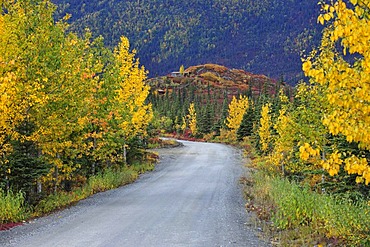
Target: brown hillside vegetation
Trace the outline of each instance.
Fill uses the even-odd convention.
[[[285,88],[290,90],[290,87],[284,82],[279,82],[264,75],[257,75],[238,69],[232,69],[216,64],[206,64],[202,65],[192,66],[184,70],[182,74],[179,72],[173,72],[165,76],[157,77],[149,79],[147,83],[152,87],[152,91],[161,94],[193,85],[200,89],[206,90],[209,88],[213,91],[226,91],[229,97],[242,93],[249,92],[250,95],[255,96],[265,93],[271,95],[276,94],[278,88]]]

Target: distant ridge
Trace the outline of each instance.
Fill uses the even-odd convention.
[[[239,69],[231,69],[221,65],[213,64],[205,64],[203,65],[191,66],[182,73],[175,71],[165,76],[156,77],[148,79],[147,82],[152,88],[152,92],[162,94],[175,91],[190,86],[195,87],[197,92],[200,93],[207,94],[208,89],[213,92],[218,91],[220,95],[224,95],[219,92],[226,92],[229,99],[240,94],[247,94],[252,97],[258,96],[263,93],[270,95],[275,95],[280,88],[287,90],[293,90],[287,83],[272,79],[264,75],[258,75]]]
[[[70,29],[82,34],[87,26],[95,36],[103,35],[106,44],[112,47],[118,44],[120,36],[124,35],[129,38],[132,48],[137,50],[137,55],[152,77],[162,75],[169,71],[176,70],[182,65],[188,66],[195,64],[217,63],[232,68],[238,68],[258,74],[264,74],[272,78],[294,84],[302,77],[300,56],[319,43],[321,35],[321,26],[317,24],[317,17],[321,11],[317,0],[289,0],[285,1],[275,0],[252,1],[240,0],[188,0],[184,1],[162,0],[131,1],[123,0],[91,0],[87,1],[63,0],[52,0],[58,7],[56,18],[60,18],[69,12],[72,16]]]

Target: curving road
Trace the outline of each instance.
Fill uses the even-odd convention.
[[[221,246],[269,246],[256,236],[256,232],[245,225],[248,220],[238,181],[243,172],[241,155],[239,151],[231,147],[220,144],[206,143],[199,143],[183,141],[184,146],[175,148],[158,150],[161,159],[154,172],[145,174],[136,183],[117,189],[95,195],[66,210],[36,220],[8,231],[0,232],[0,246],[37,246],[54,247],[58,246],[75,247],[113,247],[136,246],[140,247]]]

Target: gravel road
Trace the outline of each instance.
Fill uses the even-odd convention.
[[[48,247],[64,246],[69,247],[96,247],[116,247],[130,246],[147,247],[152,246],[157,247],[203,246],[207,247],[224,246],[269,246],[259,239],[255,230],[248,228],[248,220],[238,180],[243,173],[241,152],[233,148],[222,144],[181,141],[184,145],[180,147],[158,150],[161,158],[159,163],[153,172],[145,174],[137,181],[130,185],[106,192],[97,194],[85,200],[70,208],[0,233],[0,246],[6,246],[39,247],[43,246]]]

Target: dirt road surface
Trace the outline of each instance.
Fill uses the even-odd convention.
[[[145,174],[137,181],[130,185],[106,192],[97,194],[85,200],[70,208],[0,233],[0,246],[44,247],[96,247],[122,247],[127,246],[150,247],[181,247],[194,246],[198,247],[245,246],[269,246],[259,239],[255,230],[248,227],[248,217],[245,211],[241,189],[238,181],[243,172],[242,159],[240,151],[226,145],[210,143],[201,143],[181,141],[184,145],[180,147],[158,150],[161,159],[154,172]]]

